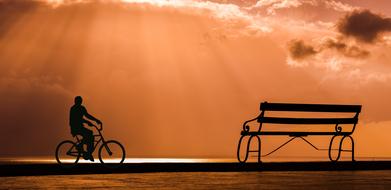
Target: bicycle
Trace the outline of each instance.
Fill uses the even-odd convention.
[[[99,144],[101,144],[99,148],[98,153],[99,161],[106,166],[111,167],[109,168],[117,167],[121,165],[125,159],[125,150],[122,144],[115,140],[111,140],[105,141],[101,131],[103,130],[103,126],[101,123],[100,129],[94,125],[95,128],[98,132],[98,134],[94,134],[94,143],[93,152],[95,151]],[[78,162],[81,156],[86,153],[83,149],[84,144],[80,144],[82,140],[76,134],[75,137],[76,141],[67,140],[60,142],[56,148],[55,156],[58,164],[64,167],[71,167],[75,166]],[[96,140],[95,137],[99,137]]]

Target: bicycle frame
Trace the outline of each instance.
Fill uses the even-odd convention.
[[[93,135],[94,139],[94,144],[93,148],[92,153],[95,152],[96,149],[101,142],[104,144],[106,143],[106,142],[101,132],[103,130],[103,126],[101,124],[101,128],[99,130],[98,127],[94,125],[95,128],[98,132],[98,134],[95,134]],[[79,154],[79,150],[74,146],[73,145],[67,153],[69,155],[74,156],[78,156]],[[76,140],[76,146],[80,144],[81,142],[81,141],[77,135],[75,136]],[[110,156],[112,153],[108,147],[109,146],[105,146],[106,149]],[[74,147],[75,147],[77,151],[72,151]],[[98,139],[95,139],[95,137],[98,137]]]

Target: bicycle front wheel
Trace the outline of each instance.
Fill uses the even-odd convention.
[[[105,166],[113,167],[117,167],[121,164],[122,164],[125,159],[125,150],[123,146],[117,141],[113,140],[109,140],[102,144],[99,149],[99,159],[101,163],[107,165]]]
[[[56,150],[55,155],[58,165],[59,164],[65,167],[71,167],[75,165],[76,165],[79,160],[80,156],[80,152],[78,151],[76,147],[76,143],[73,142],[69,140],[67,140],[62,142],[57,146]]]

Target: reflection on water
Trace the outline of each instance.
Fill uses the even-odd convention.
[[[82,189],[89,188],[112,189],[317,189],[315,190],[324,189],[391,189],[391,171],[321,171],[319,172],[219,172],[212,172],[152,173],[116,174],[54,176],[5,177],[0,178],[0,189],[35,189],[39,188],[46,189]]]

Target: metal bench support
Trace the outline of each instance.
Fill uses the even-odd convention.
[[[351,155],[352,161],[355,161],[354,156],[354,142],[353,138],[349,135],[345,136],[337,135],[335,135],[331,138],[329,146],[329,150],[328,154],[330,161],[335,162],[337,162],[339,159],[341,155],[341,152],[351,152]],[[337,149],[332,149],[332,147],[334,140],[337,137],[342,137],[339,143],[338,153],[336,158],[334,160],[331,154],[331,151]],[[346,138],[350,139],[351,145],[351,149],[343,149],[343,143],[345,139]]]
[[[261,140],[259,136],[257,135],[251,135],[247,143],[246,152],[244,160],[241,160],[240,157],[240,149],[242,141],[245,136],[246,135],[242,135],[239,141],[237,151],[237,158],[240,163],[245,163],[247,160],[250,152],[254,152],[258,153],[257,159],[258,157],[258,163],[261,163]],[[254,137],[257,139],[257,150],[250,150],[250,148],[251,142]]]

